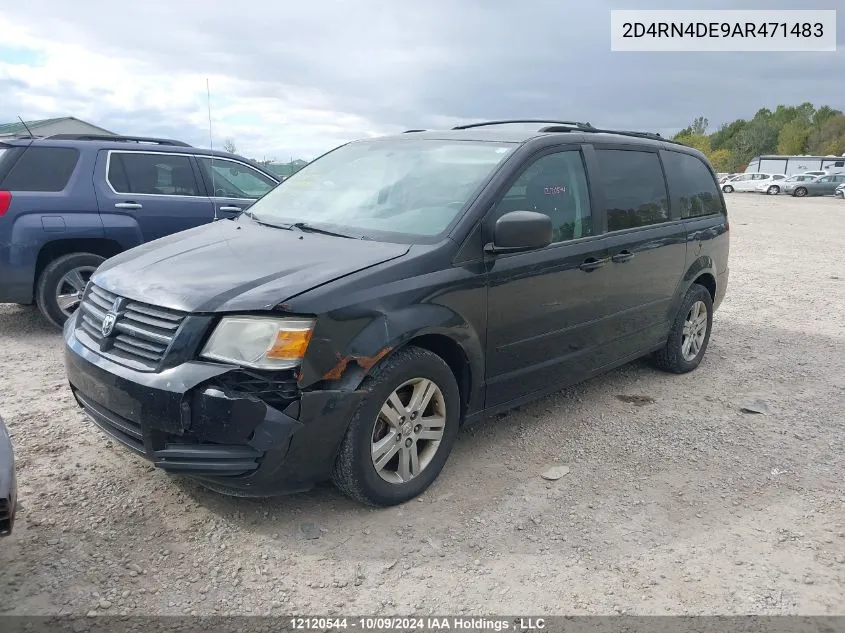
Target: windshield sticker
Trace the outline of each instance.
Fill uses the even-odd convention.
[[[566,185],[558,185],[556,186],[544,187],[544,195],[557,195],[565,193],[567,190]]]

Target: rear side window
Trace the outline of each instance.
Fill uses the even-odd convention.
[[[668,194],[660,162],[657,153],[627,150],[596,150],[599,172],[599,180],[607,202],[607,231],[613,231],[650,225],[669,220]]]
[[[185,196],[196,196],[201,195],[189,157],[181,155],[158,154],[135,152],[112,152],[109,159],[108,182],[117,193]]]
[[[66,148],[34,147],[30,146],[23,150],[0,184],[0,189],[8,191],[33,192],[58,192],[65,189],[78,161],[79,151],[73,148]]]
[[[679,201],[682,218],[695,218],[724,212],[720,198],[717,186],[707,166],[699,159],[688,154],[670,151],[663,151],[662,156],[670,188],[675,198]]]

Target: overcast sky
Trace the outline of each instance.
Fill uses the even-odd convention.
[[[3,3],[0,26],[0,122],[72,115],[120,133],[171,136],[206,147],[209,141],[206,78],[210,80],[214,143],[233,138],[240,153],[256,158],[310,158],[347,140],[419,127],[430,128],[471,120],[499,118],[555,118],[585,120],[597,125],[673,133],[701,114],[713,125],[753,114],[758,108],[809,101],[845,109],[845,7],[840,0],[686,1],[683,8],[839,9],[837,53],[631,53],[610,51],[610,9],[682,8],[676,2],[645,0],[525,0],[519,3],[508,0],[146,0],[137,3],[96,0],[31,0]]]

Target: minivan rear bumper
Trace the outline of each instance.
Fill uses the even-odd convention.
[[[115,440],[169,473],[190,476],[221,492],[242,496],[268,496],[306,490],[321,481],[328,479],[349,420],[363,394],[355,391],[302,391],[282,408],[271,406],[253,394],[222,385],[218,379],[240,368],[208,362],[191,361],[157,373],[135,371],[101,356],[81,343],[74,335],[77,317],[73,316],[64,326],[65,362],[69,383],[76,400],[94,424]]]

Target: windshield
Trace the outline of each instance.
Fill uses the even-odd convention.
[[[305,222],[311,225],[330,227],[341,233],[386,240],[417,241],[441,235],[456,219],[482,183],[511,152],[517,144],[467,141],[403,139],[355,142],[336,149],[306,166],[267,194],[250,208],[251,215],[260,222],[283,225]]]

